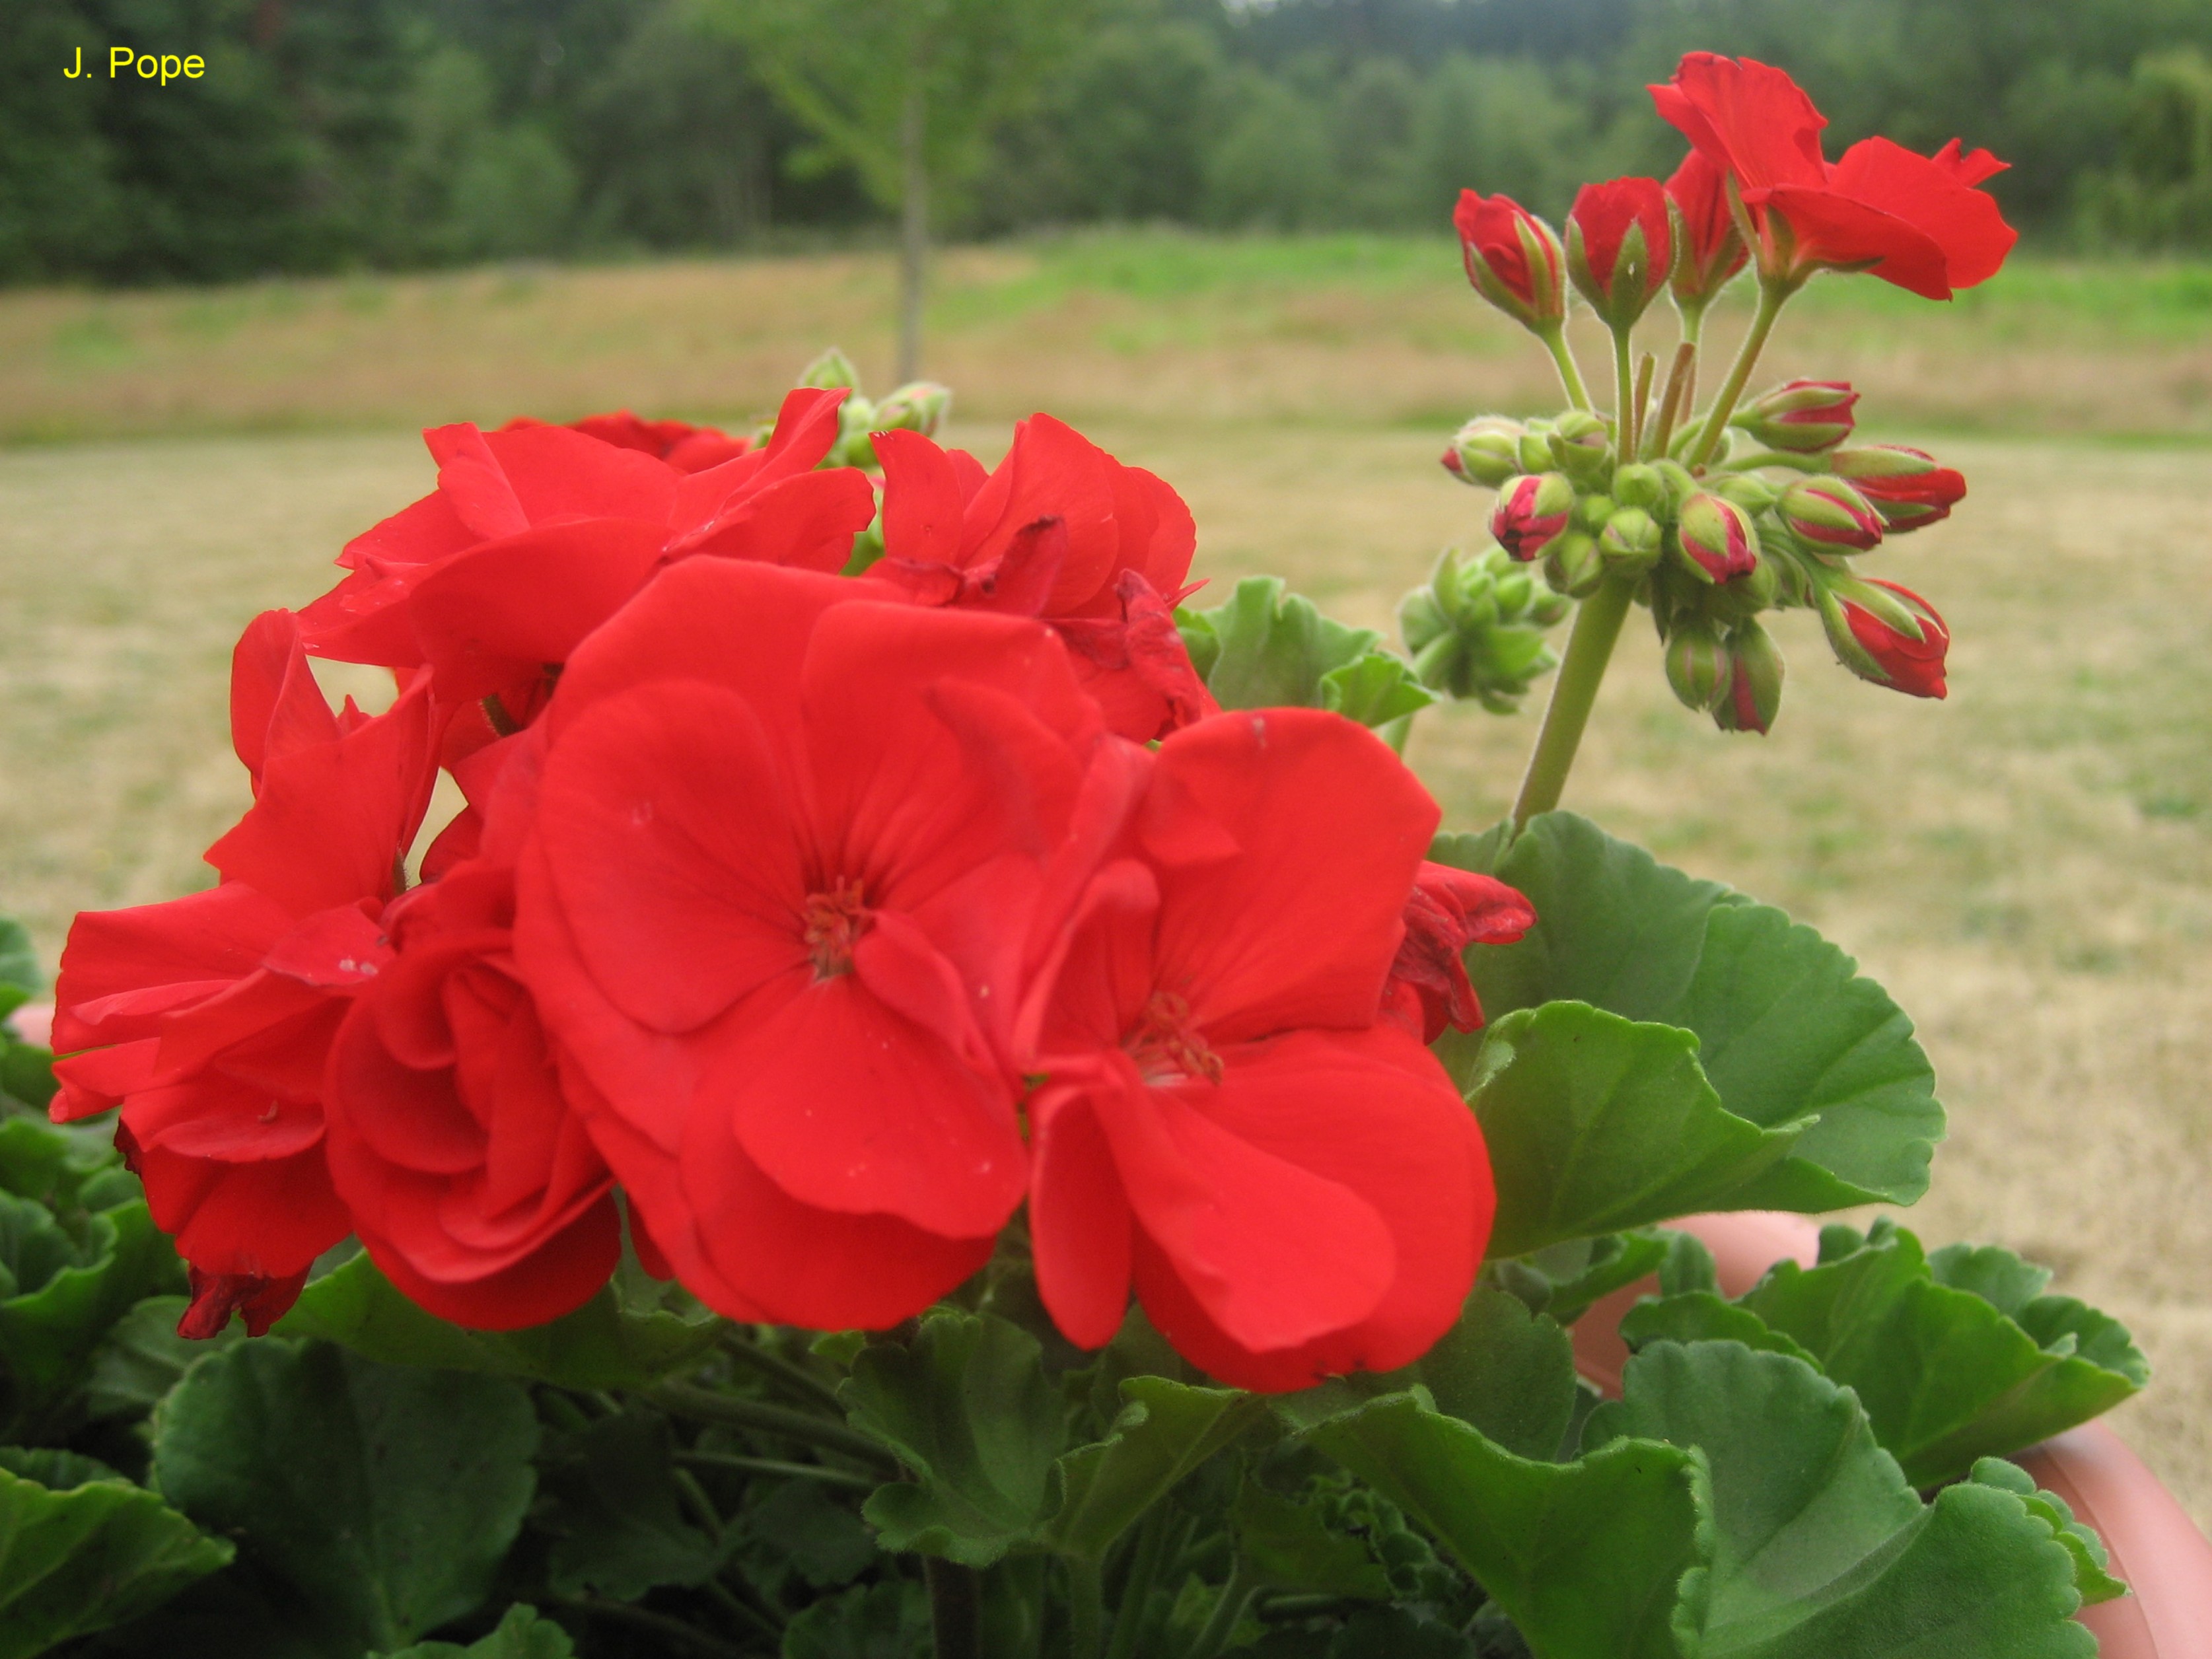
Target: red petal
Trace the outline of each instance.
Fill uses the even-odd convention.
[[[1736,60],[1703,52],[1686,55],[1669,86],[1650,88],[1660,115],[1735,175],[1744,190],[1788,185],[1821,185],[1826,173],[1819,135],[1826,123],[1803,90],[1784,71],[1749,58]]]
[[[1833,169],[1830,188],[1886,211],[1911,224],[1942,247],[1950,288],[1972,287],[1996,274],[2017,239],[1990,195],[1972,187],[1963,173],[1975,170],[1971,164],[1929,159],[1877,137],[1851,146]],[[1873,274],[1887,276],[1878,266]]]
[[[1095,1350],[1110,1341],[1123,1320],[1129,1296],[1133,1254],[1132,1215],[1106,1139],[1089,1104],[1077,1098],[1039,1114],[1030,1213],[1038,1291],[1060,1334],[1079,1347]]]
[[[1813,265],[1865,266],[1878,277],[1929,299],[1946,299],[1951,295],[1948,262],[1942,246],[1910,222],[1880,209],[1827,189],[1784,187],[1760,195],[1753,205],[1781,215],[1795,238],[1796,262]]]
[[[947,453],[921,433],[901,430],[876,434],[873,442],[884,471],[883,530],[886,558],[929,564],[957,564],[964,503],[957,468]]]

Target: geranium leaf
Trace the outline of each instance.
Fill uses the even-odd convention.
[[[33,1115],[0,1109],[0,1189],[58,1210],[78,1206],[88,1184],[105,1172],[121,1170],[121,1158],[112,1145],[112,1122],[58,1125]],[[115,1194],[105,1208],[139,1194],[139,1188],[127,1176],[124,1185],[103,1182],[92,1195],[95,1200]]]
[[[921,1586],[911,1581],[895,1579],[872,1586],[858,1586],[817,1602],[793,1620],[786,1631],[781,1650],[783,1659],[909,1659],[928,1650],[931,1640],[929,1607]]]
[[[1883,1225],[1859,1249],[1810,1269],[1785,1261],[1741,1299],[1741,1307],[1802,1346],[1834,1381],[1856,1389],[1879,1438],[1917,1486],[1963,1475],[1977,1459],[2029,1446],[2099,1414],[2136,1392],[2148,1381],[2148,1364],[2118,1322],[2072,1298],[2039,1295],[2021,1304],[2013,1318],[1973,1291],[1940,1283],[1911,1232]],[[1985,1251],[1975,1278],[2020,1285],[2025,1273],[1993,1269]]]
[[[331,1340],[379,1361],[530,1378],[563,1387],[592,1389],[642,1386],[695,1361],[713,1345],[721,1324],[710,1316],[690,1317],[659,1309],[625,1309],[613,1287],[604,1288],[581,1308],[545,1325],[506,1333],[471,1331],[423,1311],[389,1283],[364,1254],[308,1284],[291,1311],[273,1328],[281,1336]]]
[[[31,937],[22,924],[12,917],[0,916],[0,985],[14,986],[27,994],[35,994],[44,984]]]
[[[1267,1587],[1376,1601],[1389,1600],[1393,1591],[1389,1576],[1362,1540],[1329,1528],[1314,1505],[1277,1494],[1248,1480],[1240,1489],[1229,1515],[1246,1571]]]
[[[1258,1419],[1263,1404],[1237,1391],[1187,1384],[1160,1376],[1138,1376],[1121,1381],[1119,1395],[1124,1402],[1105,1440],[1073,1449],[1057,1461],[1059,1503],[1042,1540],[1059,1553],[1098,1561],[1128,1526],[1180,1481]]]
[[[2129,1586],[2110,1574],[2107,1547],[2093,1528],[2075,1520],[2069,1505],[2055,1493],[2037,1487],[2032,1476],[2015,1464],[1994,1457],[1978,1460],[1968,1478],[1975,1482],[2011,1492],[2021,1498],[2030,1511],[2052,1526],[2056,1538],[2073,1559],[2076,1588],[2087,1605],[2127,1595]]]
[[[1275,1408],[1297,1425],[1310,1426],[1368,1400],[1424,1386],[1437,1409],[1476,1427],[1493,1443],[1520,1456],[1547,1460],[1555,1457],[1574,1408],[1576,1376],[1571,1338],[1548,1316],[1532,1314],[1520,1298],[1490,1285],[1478,1285],[1453,1327],[1413,1365],[1387,1374],[1357,1373],[1274,1400]]]
[[[1589,1423],[1589,1442],[1600,1449],[1657,1439],[1699,1450],[1711,1470],[1711,1562],[1682,1601],[1684,1632],[1698,1659],[1901,1659],[1939,1650],[1949,1659],[2087,1659],[2095,1639],[2070,1617],[2078,1606],[2071,1555],[2056,1541],[2053,1527],[2015,1494],[1972,1482],[1947,1489],[1924,1506],[1892,1458],[1878,1446],[1855,1397],[1801,1360],[1728,1342],[1656,1343],[1630,1361],[1621,1401],[1601,1407]]]
[[[153,1224],[143,1198],[82,1216],[75,1230],[65,1230],[42,1205],[0,1193],[0,1358],[15,1386],[17,1413],[37,1412],[69,1394],[82,1379],[94,1350],[111,1328],[145,1296],[179,1286],[182,1273],[169,1242]]]
[[[56,1644],[136,1618],[158,1606],[185,1586],[223,1567],[232,1559],[232,1545],[208,1536],[155,1495],[90,1462],[60,1454],[26,1456],[19,1453],[0,1463],[0,1659],[27,1659]],[[70,1485],[59,1490],[28,1471]]]
[[[1725,1206],[1788,1156],[1802,1126],[1760,1127],[1729,1112],[1698,1066],[1696,1036],[1668,1025],[1638,1023],[1583,1003],[1560,1001],[1492,1019],[1468,1090],[1490,1150],[1499,1200],[1489,1248],[1493,1257],[1517,1255],[1552,1244]]]
[[[142,1299],[108,1331],[93,1358],[85,1397],[87,1413],[94,1419],[143,1417],[164,1398],[193,1362],[246,1338],[243,1326],[235,1322],[210,1339],[194,1340],[178,1335],[177,1326],[189,1304],[185,1296],[166,1295]]]
[[[988,1565],[1032,1534],[1050,1508],[1050,1474],[1066,1441],[1061,1397],[1043,1372],[1038,1342],[1017,1327],[994,1316],[940,1309],[926,1316],[910,1344],[875,1343],[860,1351],[838,1393],[853,1425],[887,1443],[917,1479],[879,1487],[862,1509],[888,1551],[915,1550],[975,1566]]]
[[[1203,611],[1180,610],[1176,619],[1199,673],[1224,709],[1309,706],[1328,708],[1371,726],[1389,726],[1435,701],[1403,660],[1380,648],[1378,633],[1345,626],[1323,616],[1307,599],[1286,593],[1280,578],[1251,577],[1240,581],[1223,605]]]
[[[1735,1341],[1758,1351],[1782,1352],[1817,1365],[1819,1361],[1791,1338],[1770,1328],[1755,1313],[1714,1292],[1699,1291],[1641,1301],[1623,1316],[1619,1328],[1622,1339],[1633,1349],[1662,1340],[1682,1344],[1706,1340]]]
[[[518,1604],[510,1607],[497,1627],[484,1637],[468,1645],[436,1641],[417,1644],[379,1659],[570,1659],[574,1650],[571,1639],[562,1626],[539,1616],[532,1607]]]
[[[157,1419],[154,1466],[160,1489],[179,1509],[209,1528],[240,1539],[243,1555],[283,1603],[289,1622],[335,1659],[402,1647],[483,1601],[532,1498],[538,1426],[527,1395],[517,1383],[493,1377],[376,1364],[330,1346],[268,1340],[243,1343],[195,1365],[166,1401]]]
[[[552,1535],[548,1583],[564,1596],[594,1590],[618,1601],[633,1601],[660,1584],[700,1584],[714,1573],[722,1558],[718,1542],[685,1518],[672,1465],[673,1443],[665,1418],[639,1410],[598,1419],[551,1447],[540,1463],[544,1497],[533,1515],[533,1525]]]
[[[1842,951],[1778,910],[1668,867],[1570,812],[1540,815],[1509,846],[1501,834],[1441,838],[1431,857],[1493,874],[1529,896],[1540,921],[1520,944],[1471,950],[1468,970],[1492,1017],[1559,1000],[1579,1000],[1631,1019],[1680,1026],[1698,1035],[1703,1067],[1729,1113],[1766,1129],[1802,1127],[1790,1152],[1727,1200],[1701,1207],[1826,1209],[1866,1201],[1911,1202],[1924,1192],[1931,1150],[1942,1133],[1943,1113],[1933,1097],[1933,1073],[1905,1015]],[[1461,1038],[1439,1046],[1449,1064],[1470,1042]]]
[[[1420,684],[1411,665],[1389,652],[1372,648],[1364,654],[1320,676],[1317,688],[1319,706],[1370,727],[1384,727],[1431,705],[1437,699]]]
[[[1519,1257],[1498,1261],[1493,1267],[1502,1286],[1534,1311],[1543,1313],[1562,1327],[1574,1323],[1595,1302],[1658,1270],[1669,1256],[1669,1236],[1656,1230],[1644,1229],[1566,1241]]]
[[[1404,1395],[1384,1397],[1311,1430],[1310,1439],[1415,1517],[1450,1549],[1515,1624],[1540,1659],[1678,1659],[1673,1616],[1684,1577],[1699,1566],[1702,1469],[1696,1453],[1651,1440],[1620,1440],[1566,1465],[1522,1459],[1491,1443],[1474,1428]]]

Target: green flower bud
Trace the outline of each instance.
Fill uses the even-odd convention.
[[[1602,494],[1591,494],[1578,496],[1571,521],[1576,526],[1595,534],[1601,531],[1616,509],[1613,499]]]
[[[1438,561],[1427,586],[1407,595],[1399,607],[1400,625],[1417,676],[1424,685],[1456,697],[1475,699],[1494,712],[1513,713],[1535,678],[1555,665],[1557,659],[1544,641],[1544,630],[1563,618],[1567,607],[1540,592],[1529,572],[1515,565],[1500,549],[1492,546],[1472,556],[1448,549]]]
[[[1634,463],[1616,469],[1611,489],[1613,500],[1621,506],[1656,512],[1668,501],[1668,494],[1664,475],[1653,464]]]
[[[1539,474],[1553,469],[1555,463],[1550,443],[1550,434],[1554,422],[1546,418],[1528,422],[1518,442],[1517,450],[1522,471]]]
[[[1752,474],[1735,474],[1709,482],[1708,488],[1754,517],[1773,507],[1783,491],[1768,480]]]
[[[1726,648],[1730,669],[1726,684],[1712,705],[1712,716],[1720,730],[1767,732],[1779,709],[1784,669],[1781,653],[1766,631],[1755,621],[1746,620],[1730,632]]]
[[[1601,484],[1612,462],[1611,431],[1606,422],[1590,412],[1577,410],[1559,417],[1548,438],[1553,465],[1579,485],[1592,486]]]
[[[1684,506],[1703,487],[1698,480],[1680,463],[1671,460],[1663,460],[1652,464],[1667,493],[1663,509],[1656,509],[1662,520],[1677,517]]]
[[[915,381],[897,388],[875,407],[875,420],[870,430],[911,429],[927,435],[934,434],[949,412],[952,394],[947,386],[931,381]]]
[[[1730,682],[1731,658],[1717,629],[1703,617],[1680,620],[1665,644],[1665,672],[1670,687],[1684,706],[1698,712],[1711,712]]]
[[[1520,446],[1526,431],[1522,423],[1498,415],[1485,415],[1468,421],[1457,431],[1443,458],[1443,466],[1467,483],[1495,489],[1510,477],[1527,469],[1521,463]]]
[[[1649,512],[1632,507],[1617,509],[1607,521],[1599,537],[1600,551],[1608,565],[1621,574],[1638,574],[1652,568],[1663,550],[1663,531]]]
[[[801,388],[843,389],[857,390],[860,381],[858,372],[851,362],[841,349],[831,346],[811,362],[802,372],[796,384]]]
[[[1577,599],[1587,598],[1601,586],[1607,568],[1595,538],[1583,531],[1571,531],[1556,538],[1545,551],[1545,575],[1554,591]]]

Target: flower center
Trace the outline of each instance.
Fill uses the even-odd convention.
[[[808,894],[801,910],[803,937],[819,981],[851,972],[855,945],[870,924],[861,884],[857,879],[834,881],[826,890]]]
[[[1135,1060],[1146,1083],[1158,1086],[1202,1078],[1218,1085],[1223,1075],[1223,1063],[1193,1023],[1188,1000],[1175,992],[1154,991],[1125,1040],[1125,1047]]]

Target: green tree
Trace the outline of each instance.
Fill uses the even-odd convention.
[[[898,379],[909,380],[919,374],[927,261],[933,200],[940,210],[980,173],[989,159],[989,139],[1000,125],[1034,100],[1045,76],[1078,43],[1091,6],[1085,0],[700,0],[703,13],[746,44],[757,70],[781,102],[817,136],[825,150],[852,166],[873,198],[901,216],[901,290]]]

